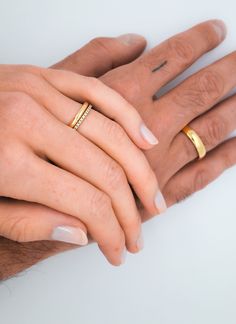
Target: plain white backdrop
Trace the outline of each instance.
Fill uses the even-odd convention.
[[[164,215],[149,222],[144,225],[145,249],[138,255],[128,255],[126,264],[116,269],[107,263],[95,245],[72,251],[49,259],[16,277],[0,285],[0,321],[4,324],[134,324],[236,324],[236,221],[235,192],[236,168],[233,168],[202,192],[196,194],[186,201],[172,208]],[[188,1],[184,0],[171,1],[143,0],[144,1],[77,0],[20,0],[0,0],[0,63],[27,63],[45,66],[54,63],[81,46],[95,36],[112,36],[130,32],[140,33],[147,37],[150,46],[154,46],[166,38],[198,22],[212,18],[221,18],[228,24],[228,39],[218,48],[206,56],[191,68],[180,79],[231,51],[236,49],[236,4],[234,0],[215,1],[211,0]]]

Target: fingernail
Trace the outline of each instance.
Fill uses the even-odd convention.
[[[159,141],[158,140],[152,132],[147,128],[145,124],[142,124],[140,128],[140,131],[143,137],[149,144],[154,145],[158,144]]]
[[[139,35],[130,33],[128,34],[124,34],[117,37],[118,40],[122,43],[126,45],[133,45],[133,44],[141,42],[142,39],[143,41],[143,37]]]
[[[155,197],[155,203],[157,210],[158,208],[159,213],[161,213],[165,211],[166,211],[167,207],[165,200],[161,192],[159,191],[158,191]]]
[[[225,38],[227,31],[227,29],[225,23],[221,20],[214,20],[213,23],[214,28],[216,32],[219,37],[220,41],[221,41]]]
[[[126,260],[127,254],[127,250],[125,247],[124,249],[121,256],[121,264],[124,264]]]
[[[139,237],[136,243],[138,250],[141,251],[144,247],[144,242],[142,233],[140,233]]]
[[[52,235],[52,240],[60,241],[73,244],[81,245],[83,246],[88,244],[88,239],[86,233],[79,228],[72,227],[68,226],[59,226],[54,229]]]

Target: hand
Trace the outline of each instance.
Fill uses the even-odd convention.
[[[117,265],[121,264],[125,244],[129,251],[134,253],[140,251],[141,221],[129,183],[151,214],[157,214],[163,207],[155,203],[156,194],[160,195],[155,175],[141,150],[137,148],[148,149],[158,142],[145,126],[136,110],[117,93],[96,79],[81,76],[72,72],[47,69],[30,66],[8,66],[0,66],[0,133],[1,163],[0,196],[18,199],[14,201],[2,198],[0,206],[0,235],[21,242],[53,239],[83,245],[88,243],[85,233],[87,229],[112,264]],[[91,102],[96,108],[91,111],[77,132],[68,126],[80,108],[79,100]],[[51,213],[46,207],[31,213],[31,206],[26,201],[40,204],[51,208]],[[148,187],[143,190],[143,183]]]
[[[219,44],[225,38],[225,27],[221,21],[210,21],[199,25],[166,41],[132,63],[118,68],[109,72],[102,77],[103,81],[120,93],[137,108],[150,128],[159,139],[161,143],[157,147],[146,153],[149,161],[154,169],[168,206],[173,204],[187,197],[194,192],[201,189],[218,176],[226,169],[236,163],[236,139],[226,140],[227,136],[236,128],[236,113],[235,109],[236,95],[224,101],[223,99],[236,84],[235,71],[236,67],[235,60],[236,56],[235,52],[227,56],[215,63],[203,69],[189,78],[160,98],[155,97],[155,93],[193,63],[202,55]],[[206,157],[202,160],[196,160],[197,153],[193,145],[181,131],[187,123],[197,132],[202,139],[208,152]],[[140,206],[144,221],[152,216]]]
[[[157,88],[161,86],[169,80],[171,69],[167,69],[167,65],[161,70],[157,71],[159,74],[150,73],[150,67],[156,66],[162,62],[164,53],[173,66],[174,72],[173,77],[179,73],[188,66],[204,52],[212,48],[218,44],[223,37],[223,31],[221,36],[217,31],[221,32],[221,27],[208,22],[201,25],[197,29],[191,30],[152,50],[134,62],[123,67],[114,69],[103,78],[108,84],[117,89],[131,102],[137,105],[148,124],[152,125],[153,129],[161,127],[162,121],[155,117],[159,112],[158,105],[151,100],[151,93],[155,92]],[[55,66],[58,68],[69,69],[89,75],[97,75],[110,69],[110,67],[126,63],[140,54],[146,44],[142,38],[137,38],[130,46],[121,44],[120,40],[114,39],[102,39],[94,40],[82,49]],[[184,198],[188,195],[197,190],[219,175],[219,173],[236,162],[236,157],[234,151],[229,149],[233,142],[227,142],[229,143],[216,150],[209,153],[205,159],[201,161],[194,162],[194,169],[189,165],[191,171],[187,182],[187,167],[182,169],[184,173],[177,173],[181,178],[181,174],[185,175],[178,181],[178,187],[166,185],[164,179],[166,175],[167,168],[162,167],[165,170],[163,179],[160,186],[165,187],[165,194],[166,198],[170,204]],[[72,247],[68,245],[45,242],[34,244],[17,244],[4,240],[2,252],[2,256],[10,266],[5,273],[5,277],[30,265],[36,262],[40,259]],[[165,154],[161,154],[155,149],[149,158],[153,165],[161,164],[164,166],[165,161],[169,165],[174,162],[172,157],[171,161],[165,160]],[[183,135],[179,133],[178,137],[183,139],[185,145],[183,149],[196,154],[192,145]],[[204,93],[203,89],[196,84],[196,91],[190,89],[186,92],[189,94],[188,98],[197,98],[190,95],[197,92],[197,96]],[[16,268],[11,262],[12,258],[17,252],[22,263],[18,263]],[[161,114],[165,121],[168,121],[169,115]],[[183,36],[194,34],[194,39],[183,37]],[[222,70],[227,64],[227,60],[223,60]],[[156,173],[162,178],[162,170]],[[226,157],[221,155],[222,150],[226,152]],[[185,40],[185,46],[182,46],[182,40]],[[180,155],[176,154],[175,158],[179,159]],[[154,89],[149,91],[152,85]],[[145,109],[141,110],[143,104]],[[171,54],[167,56],[169,50]],[[160,77],[164,78],[163,82]],[[199,81],[198,77],[195,82]],[[204,35],[208,35],[207,39]],[[78,62],[82,62],[81,66]],[[37,208],[41,208],[38,204]],[[146,213],[145,217],[149,217]],[[150,110],[155,107],[155,110]]]

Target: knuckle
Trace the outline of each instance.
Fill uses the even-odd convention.
[[[90,84],[90,85],[92,88],[96,88],[100,86],[101,85],[101,81],[98,79],[94,77],[88,77]]]
[[[191,178],[191,180],[186,183],[178,183],[178,190],[176,190],[176,186],[172,184],[170,187],[165,189],[165,194],[168,199],[174,203],[177,203],[182,201],[186,199],[196,192],[203,189],[205,187],[211,182],[211,175],[210,170],[207,169],[202,167],[200,168],[198,167],[194,174]]]
[[[149,56],[144,55],[139,58],[137,62],[140,67],[141,65],[144,69],[151,70],[153,69],[153,66],[155,66],[157,61],[157,56],[156,54],[152,49],[149,54],[147,55]],[[141,75],[140,76],[141,78]],[[143,75],[142,76],[143,78]]]
[[[184,67],[188,66],[193,60],[194,58],[194,51],[193,47],[190,42],[185,38],[187,37],[179,36],[178,37],[174,37],[170,39],[167,41],[168,47],[169,52],[172,58]]]
[[[8,218],[6,226],[5,232],[8,233],[9,237],[15,241],[20,242],[26,242],[28,239],[30,231],[31,233],[30,226],[28,220],[28,218],[23,216],[19,216],[21,217],[12,218]]]
[[[26,180],[24,178],[28,176],[31,172],[33,167],[31,156],[20,146],[13,144],[8,143],[0,145],[1,158],[0,163],[0,170],[1,174],[0,181],[0,191],[1,195],[16,194],[19,188],[17,185],[13,187],[12,186],[13,183],[18,184],[22,183]]]
[[[222,95],[224,86],[222,77],[215,72],[209,70],[201,72],[196,76],[191,79],[186,88],[180,90],[175,94],[174,99],[178,105],[183,106],[181,107],[187,108],[191,107],[191,109],[195,114],[199,114],[202,110],[202,108],[212,104],[219,99]]]
[[[171,188],[169,189],[164,193],[167,198],[173,203],[178,203],[188,198],[193,192],[193,191],[191,187],[179,186],[177,192],[175,189],[177,188]]]
[[[15,125],[15,129],[17,129],[17,126],[24,118],[27,124],[29,123],[29,115],[32,115],[32,100],[30,96],[23,92],[17,91],[16,92],[6,93],[2,96],[1,97],[1,122],[6,124],[5,129],[6,130],[9,124],[10,127],[11,125],[12,120],[14,120]]]
[[[93,51],[97,55],[101,56],[106,58],[108,65],[112,67],[113,63],[112,62],[112,57],[109,48],[108,44],[110,44],[109,39],[101,37],[97,37],[97,38],[92,39],[89,44]]]
[[[96,37],[92,39],[89,43],[93,46],[97,48],[98,47],[104,47],[104,38],[102,37]]]
[[[8,104],[7,105],[8,111],[11,110],[13,110],[15,113],[19,111],[19,108],[26,107],[26,104],[27,106],[30,100],[30,97],[26,93],[18,91],[15,92],[13,92],[6,97],[8,97],[7,100]]]
[[[106,169],[106,173],[105,171],[106,176],[106,180],[108,184],[110,190],[115,191],[119,190],[122,185],[123,187],[126,182],[126,177],[123,170],[115,161],[111,159],[107,164]]]
[[[198,80],[196,80],[199,88],[199,92],[200,92],[203,105],[214,102],[216,100],[222,95],[223,89],[223,81],[221,76],[217,73],[213,71],[209,71],[200,72]]]
[[[92,194],[90,204],[91,211],[91,215],[94,216],[100,221],[104,223],[104,221],[106,221],[108,215],[110,215],[112,207],[110,198],[104,193],[102,191],[98,190],[97,190]]]
[[[202,168],[198,170],[197,169],[193,182],[192,190],[190,191],[194,192],[198,191],[206,187],[211,181],[211,174],[209,170],[204,168]]]
[[[123,145],[126,140],[127,142],[127,135],[123,128],[117,123],[107,118],[105,118],[103,128],[104,126],[104,131],[111,140],[117,145]]]
[[[4,101],[7,101],[7,105],[2,105],[1,115],[2,119],[2,122],[6,122],[6,128],[9,132],[8,124],[10,128],[12,120],[14,120],[14,130],[19,131],[21,135],[26,134],[27,131],[32,131],[35,125],[39,125],[40,118],[40,112],[44,111],[40,107],[34,100],[31,96],[24,92],[16,91],[18,92],[13,92],[8,95],[7,96]]]
[[[205,120],[205,125],[203,135],[201,135],[201,137],[204,143],[207,147],[212,148],[219,144],[224,138],[226,136],[227,132],[227,126],[225,121],[222,117],[218,116],[213,116],[207,120]]]

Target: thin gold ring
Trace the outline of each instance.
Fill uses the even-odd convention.
[[[206,148],[204,144],[198,134],[192,129],[187,125],[182,130],[183,133],[190,139],[197,151],[199,158],[200,159],[204,158],[206,154]]]
[[[69,126],[72,128],[74,128],[77,123],[81,118],[86,110],[88,108],[89,104],[88,102],[84,102],[83,104],[76,115],[73,120],[70,124]]]
[[[86,117],[89,113],[92,108],[92,106],[90,103],[89,105],[86,109],[81,117],[77,122],[74,127],[75,130],[79,129],[78,128],[82,123]]]

